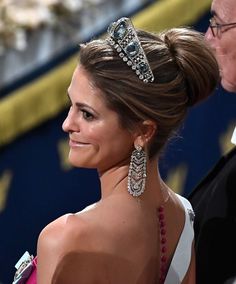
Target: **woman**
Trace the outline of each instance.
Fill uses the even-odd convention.
[[[101,200],[80,212],[63,216],[48,225],[39,236],[38,245],[37,284],[58,283],[100,283],[125,284],[180,283],[195,283],[195,273],[193,245],[193,213],[189,202],[173,192],[161,179],[158,169],[158,157],[168,141],[184,120],[189,107],[208,97],[214,89],[218,81],[218,69],[217,64],[211,52],[204,42],[203,36],[197,32],[184,28],[174,29],[158,34],[135,30],[130,20],[126,18],[122,18],[110,26],[107,40],[95,40],[81,46],[79,66],[75,69],[68,91],[71,106],[67,117],[63,124],[63,130],[69,134],[69,160],[75,167],[97,168],[101,184]]]

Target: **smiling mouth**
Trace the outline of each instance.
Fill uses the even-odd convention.
[[[79,141],[75,141],[70,139],[69,142],[69,146],[71,147],[86,146],[91,145],[88,143],[81,142]]]

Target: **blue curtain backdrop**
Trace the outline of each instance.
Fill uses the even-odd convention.
[[[96,171],[92,170],[78,169],[71,168],[66,161],[67,148],[66,143],[66,136],[61,129],[61,125],[66,115],[66,110],[61,114],[24,135],[0,150],[0,186],[5,192],[2,196],[0,211],[0,284],[11,284],[14,273],[14,265],[19,258],[26,250],[35,254],[38,235],[44,226],[52,220],[65,213],[78,211],[97,200],[99,196],[99,185]],[[226,133],[231,132],[232,126],[236,121],[236,96],[225,92],[219,87],[216,93],[206,102],[197,107],[189,110],[188,118],[181,129],[179,136],[173,139],[170,143],[160,161],[161,172],[165,178],[174,187],[173,189],[185,195],[189,193],[217,160],[222,153],[224,147],[229,139]],[[205,31],[208,23],[209,14],[205,14],[195,26],[197,30]]]

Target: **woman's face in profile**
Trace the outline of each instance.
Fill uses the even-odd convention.
[[[63,130],[69,134],[69,144],[70,148],[69,155],[69,159],[70,163],[77,167],[92,168],[97,168],[100,173],[114,166],[118,166],[130,160],[131,151],[133,150],[134,140],[134,135],[129,131],[120,125],[117,113],[107,107],[104,101],[104,97],[101,95],[101,91],[93,86],[89,77],[89,74],[84,70],[82,66],[78,66],[74,72],[71,83],[68,89],[68,95],[71,102],[71,106],[68,115],[63,124]]]

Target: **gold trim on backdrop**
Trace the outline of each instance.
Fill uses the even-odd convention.
[[[63,138],[59,140],[58,143],[57,147],[60,160],[60,165],[62,170],[65,171],[71,170],[73,167],[69,162],[68,158],[69,152],[69,147],[68,138]]]
[[[73,70],[77,62],[77,54],[53,70],[40,77],[35,81],[30,83],[10,94],[6,97],[0,100],[0,112],[1,116],[0,125],[0,146],[10,143],[20,135],[29,131],[43,122],[54,117],[67,107],[66,90],[70,82]],[[209,9],[211,0],[160,0],[135,15],[132,19],[135,25],[140,28],[152,31],[156,31],[171,27],[185,25],[190,25],[197,21],[201,15]]]
[[[227,153],[233,148],[236,146],[233,143],[232,145],[231,139],[236,123],[236,121],[234,120],[229,123],[227,128],[224,129],[226,130],[222,133],[221,134],[219,138],[219,143],[221,150],[222,155],[226,154]]]
[[[182,194],[183,194],[183,189],[185,185],[186,180],[188,171],[188,167],[187,164],[183,163],[179,164],[181,165],[176,166],[176,168],[173,168],[169,170],[167,176],[165,180],[166,184],[177,193]]]
[[[13,175],[12,171],[10,170],[5,170],[2,175],[1,173],[0,180],[0,213],[5,209],[7,198],[10,187],[11,182]]]
[[[63,110],[64,110],[68,102],[68,99],[66,93],[71,78],[72,72],[77,63],[77,57],[75,56],[66,61],[66,63],[49,72],[34,82],[23,87],[0,101],[0,112],[1,116],[0,123],[0,146],[8,143],[21,134],[26,132],[37,126],[43,122],[54,117]]]
[[[134,18],[132,19],[135,26],[147,30],[152,31],[156,31],[174,27],[186,25],[190,25],[196,22],[204,13],[210,9],[211,2],[212,0],[160,0],[155,3],[144,10],[136,14]]]

